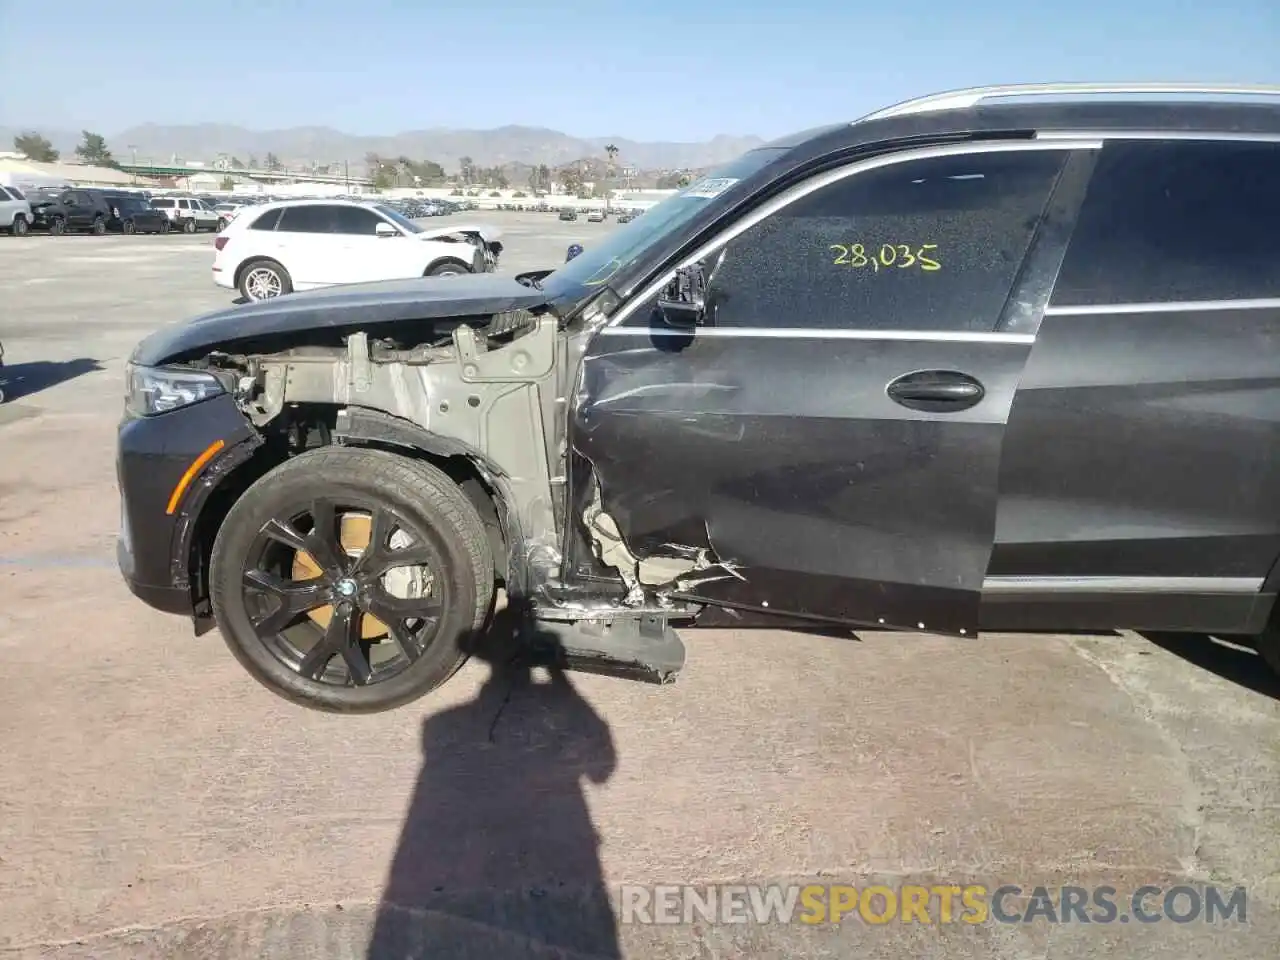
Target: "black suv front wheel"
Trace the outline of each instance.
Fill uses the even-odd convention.
[[[494,565],[485,529],[471,501],[450,478],[432,466],[381,451],[327,448],[299,455],[264,475],[236,501],[215,538],[211,565],[211,600],[216,621],[232,652],[257,680],[282,697],[309,707],[332,712],[364,713],[390,709],[415,699],[444,683],[459,668],[485,623],[495,594]]]

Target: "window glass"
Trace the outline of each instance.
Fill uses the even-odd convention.
[[[333,233],[334,207],[323,205],[305,205],[285,208],[283,215],[277,229],[280,231],[298,233]]]
[[[1187,141],[1108,143],[1098,162],[1052,298],[1055,305],[1078,305],[1280,297],[1280,232],[1280,144]]]
[[[21,201],[26,199],[24,193],[16,187],[9,187],[8,192],[16,199]]]
[[[333,215],[334,232],[349,235],[375,236],[376,224],[385,222],[370,210],[355,206],[332,207]]]
[[[153,198],[151,202],[153,207],[160,209],[172,209],[175,205],[173,198]]]
[[[1028,150],[939,157],[893,164],[847,177],[806,196],[754,226],[726,245],[722,261],[711,257],[710,298],[715,324],[719,327],[987,331],[995,328],[1067,153],[1061,151]]]
[[[275,230],[282,212],[279,208],[273,210],[269,210],[257,216],[249,225],[249,229],[270,231]]]
[[[9,200],[18,199],[7,188],[0,186],[0,200]]]

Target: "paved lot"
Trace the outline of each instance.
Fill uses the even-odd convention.
[[[150,329],[230,301],[210,283],[211,237],[0,239],[0,332],[16,398],[0,407],[0,781],[0,957],[95,958],[526,956],[744,957],[1275,957],[1280,934],[1280,686],[1267,681],[1252,652],[1201,638],[987,636],[971,642],[870,633],[853,640],[785,632],[691,631],[687,673],[669,689],[581,675],[559,684],[470,666],[439,695],[389,715],[350,719],[307,713],[274,698],[244,675],[215,634],[193,640],[186,622],[150,612],[127,594],[114,569],[115,502],[113,444],[127,352]],[[1245,884],[1248,923],[954,924],[870,924],[852,916],[839,925],[620,925],[599,898],[620,883],[872,881],[890,884],[1114,885]],[[509,229],[507,270],[556,264],[568,244],[609,228],[545,216],[487,215]],[[400,908],[375,911],[384,891]]]

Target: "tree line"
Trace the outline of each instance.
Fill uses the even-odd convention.
[[[20,133],[13,138],[13,145],[15,150],[34,162],[53,163],[60,159],[60,153],[49,140],[37,131],[29,130]],[[86,164],[118,169],[119,165],[107,145],[105,138],[100,134],[84,129],[81,142],[75,149],[75,154],[80,161]]]
[[[393,159],[371,152],[364,157],[367,174],[379,190],[397,187],[439,187],[452,181],[441,164],[428,160],[415,160],[403,155]],[[502,166],[481,167],[470,156],[459,158],[460,173],[457,181],[464,187],[506,189],[512,186]],[[120,169],[102,134],[83,130],[81,143],[75,148],[75,155],[83,164]],[[13,137],[14,148],[33,162],[58,162],[61,154],[46,137],[34,130],[26,130]],[[583,196],[588,177],[580,164],[570,164],[557,170],[556,174],[569,193]],[[534,194],[551,192],[554,173],[545,163],[531,167],[527,180],[528,187]],[[607,166],[603,184],[596,182],[596,194],[607,189],[615,174],[618,148],[611,143],[605,147]],[[250,155],[246,164],[234,156],[226,159],[230,169],[259,169],[257,156]],[[262,168],[274,172],[284,168],[275,153],[268,152],[263,161]],[[309,172],[319,175],[338,175],[334,165],[312,163]]]

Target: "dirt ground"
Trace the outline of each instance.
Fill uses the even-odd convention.
[[[1280,692],[1251,651],[1204,637],[985,635],[969,642],[888,633],[836,638],[796,632],[688,631],[689,663],[676,685],[660,688],[582,674],[557,677],[472,663],[439,694],[393,713],[352,719],[311,713],[274,698],[237,666],[216,633],[193,639],[188,622],[151,611],[128,594],[114,566],[118,506],[113,459],[127,353],[151,329],[230,302],[210,281],[211,237],[0,238],[0,330],[12,395],[0,414],[0,957],[112,960],[153,958],[718,957],[1275,958],[1280,926]],[[914,885],[1017,885],[1001,912],[1013,917],[1035,888],[1114,886],[1120,909],[1112,921],[949,922],[869,922],[860,908],[838,923],[643,923],[619,913],[620,884]],[[505,270],[555,264],[570,241],[588,242],[608,225],[558,222],[551,216],[486,214],[508,230]],[[1144,884],[1159,888],[1146,902],[1157,915],[1167,889],[1246,888],[1248,914],[1210,922],[1184,890],[1180,908],[1149,924],[1133,914],[1128,895]]]

